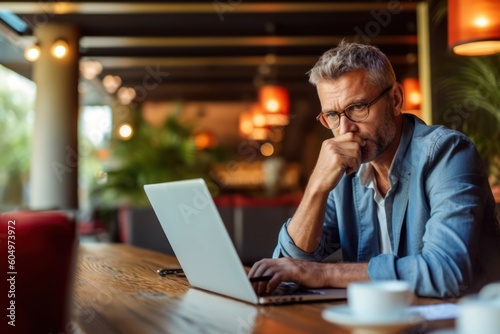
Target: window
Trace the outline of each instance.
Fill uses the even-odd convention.
[[[0,211],[5,211],[21,207],[27,205],[28,195],[28,189],[27,187],[29,175],[30,149],[31,135],[34,118],[34,105],[36,89],[36,85],[31,81],[8,69],[0,65],[0,152],[2,152],[0,159]]]

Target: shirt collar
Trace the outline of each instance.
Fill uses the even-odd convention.
[[[415,123],[417,118],[413,115],[409,114],[403,114],[402,126],[402,130],[400,142],[397,150],[390,167],[389,174],[392,178],[398,179],[405,174],[411,169],[411,163],[405,157],[407,150],[410,145],[413,135]],[[390,182],[393,183],[391,178]]]
[[[361,164],[357,173],[360,181],[360,184],[366,187],[369,187],[369,185],[373,179],[373,174],[372,170],[373,168],[370,163],[364,163],[362,164]]]

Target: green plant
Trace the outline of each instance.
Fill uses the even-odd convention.
[[[30,158],[30,135],[32,124],[31,119],[34,101],[34,94],[35,88],[32,83],[4,67],[0,66],[0,152],[3,152],[0,162],[0,211],[19,206],[23,204],[23,185],[28,178]]]
[[[28,121],[30,112],[33,108],[33,103],[34,95],[28,92],[27,89],[16,89],[9,81],[16,80],[18,85],[22,84],[18,75],[5,68],[0,65],[0,151],[9,154],[4,154],[0,160],[0,169],[7,170],[13,170],[24,173],[28,172],[30,155],[29,135],[31,128],[32,122]]]
[[[464,133],[474,142],[485,162],[489,167],[489,171],[496,183],[500,181],[499,163],[498,158],[500,150],[500,56],[492,56],[490,57],[478,57],[456,58],[442,66],[436,88],[437,96],[441,99],[440,103],[442,107],[439,122]]]
[[[434,98],[438,107],[433,109],[433,118],[435,123],[442,124],[462,132],[473,141],[489,170],[491,185],[500,185],[500,55],[484,57],[467,57],[451,55],[446,49],[446,44],[443,43],[441,49],[437,47],[434,51],[439,57],[435,67]],[[447,11],[447,0],[431,0],[429,2],[435,39],[440,41],[440,32],[445,30]],[[442,36],[446,38],[446,34]]]
[[[110,148],[113,167],[106,168],[107,180],[103,185],[97,186],[94,192],[100,199],[101,203],[107,206],[114,206],[124,204],[139,206],[147,205],[148,202],[143,189],[143,184],[163,182],[200,177],[207,178],[209,166],[220,159],[220,150],[197,150],[193,136],[193,127],[180,122],[179,118],[180,110],[165,119],[163,125],[159,127],[152,126],[141,117],[139,111],[132,111],[134,134],[129,140],[112,139]]]

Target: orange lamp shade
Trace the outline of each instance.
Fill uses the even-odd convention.
[[[469,56],[473,56],[492,55],[500,52],[500,0],[448,0],[448,45],[452,52],[458,55]]]
[[[270,126],[283,126],[288,124],[289,106],[289,95],[287,90],[283,87],[271,85],[267,85],[262,87],[259,91],[259,102],[262,107],[266,112],[267,124]]]
[[[421,105],[422,98],[419,84],[419,80],[416,78],[405,78],[402,82],[404,93],[404,100],[403,111],[415,110],[419,110]]]
[[[261,87],[259,91],[259,101],[262,106],[266,112],[288,114],[289,112],[289,98],[288,91],[284,87],[269,85]]]

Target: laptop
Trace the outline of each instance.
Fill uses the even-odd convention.
[[[212,198],[204,179],[187,180],[145,185],[144,189],[159,221],[189,282],[193,287],[254,304],[272,304],[311,301],[346,299],[346,289],[305,289],[292,282],[283,282],[274,293],[260,296],[255,292]]]

